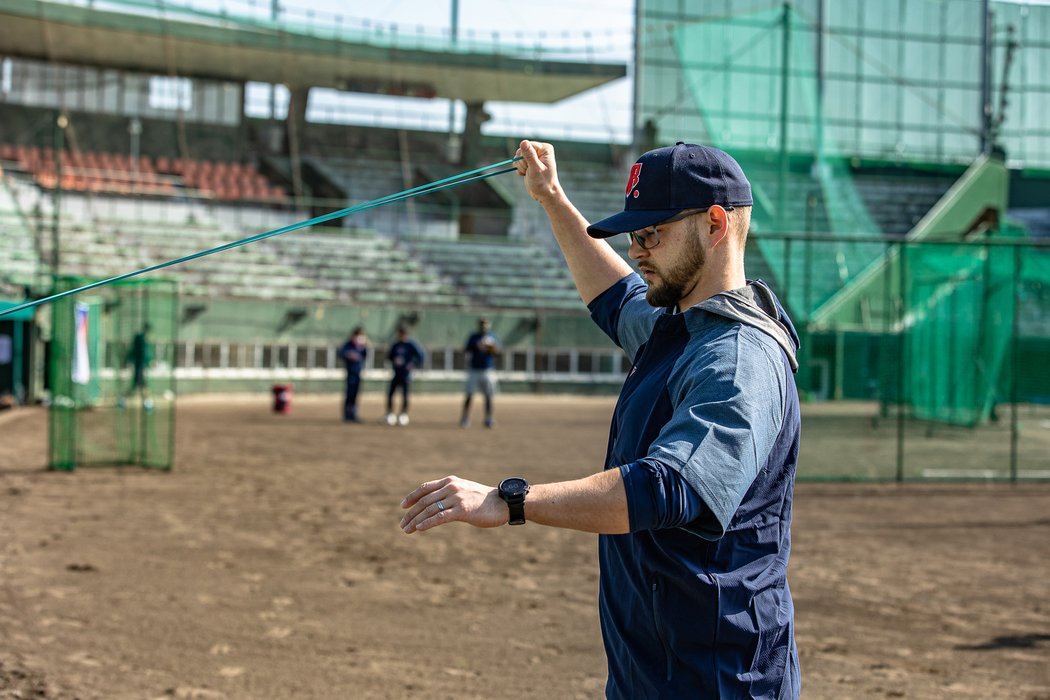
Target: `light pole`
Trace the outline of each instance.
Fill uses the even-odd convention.
[[[52,252],[51,260],[52,286],[56,286],[60,267],[60,222],[62,183],[62,153],[64,149],[64,138],[65,130],[68,126],[68,117],[63,113],[59,113],[54,121],[53,140],[54,160],[56,177],[53,192],[53,205],[51,238]]]
[[[450,43],[452,50],[455,50],[458,44],[459,14],[459,0],[450,0],[450,11],[451,15],[450,22]],[[449,101],[449,134],[450,140],[454,138],[455,134],[455,99],[450,96]]]

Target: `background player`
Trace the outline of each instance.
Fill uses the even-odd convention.
[[[141,398],[143,407],[148,411],[153,410],[153,401],[150,395],[148,383],[148,371],[153,361],[154,351],[153,345],[149,338],[151,326],[148,322],[144,322],[141,328],[132,338],[125,360],[132,367],[132,380],[125,393],[117,402],[118,408],[123,408],[126,404],[127,399],[134,398],[136,394]]]
[[[425,357],[425,352],[417,342],[409,338],[407,328],[403,326],[397,330],[397,341],[390,348],[387,355],[393,369],[393,374],[389,387],[387,396],[386,419],[387,425],[398,425],[405,426],[409,424],[409,409],[411,386],[411,374],[414,369],[422,364]],[[401,405],[399,414],[395,414],[393,409],[394,395],[399,389],[401,393]]]
[[[464,429],[470,425],[470,409],[473,394],[479,390],[484,394],[485,410],[484,426],[488,428],[494,427],[493,407],[495,393],[497,389],[497,381],[495,375],[495,358],[500,354],[500,345],[498,339],[491,331],[491,321],[483,317],[478,320],[478,330],[469,337],[465,346],[465,351],[469,358],[464,400],[460,424]]]
[[[368,355],[368,339],[362,327],[358,326],[354,328],[347,340],[341,347],[339,351],[339,357],[344,361],[347,371],[345,393],[343,408],[343,421],[354,423],[361,423],[357,410],[357,400],[360,387],[361,373]]]

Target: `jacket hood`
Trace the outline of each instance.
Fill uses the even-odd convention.
[[[761,280],[749,281],[745,287],[725,291],[701,302],[693,307],[741,322],[760,330],[775,339],[787,355],[793,372],[797,372],[798,368],[797,352],[800,346],[799,337],[791,321],[783,307],[771,289]]]

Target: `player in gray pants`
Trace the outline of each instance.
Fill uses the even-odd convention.
[[[493,406],[495,393],[498,387],[495,371],[495,358],[501,353],[498,339],[491,331],[491,322],[485,317],[479,319],[478,330],[469,337],[464,349],[469,358],[469,364],[465,389],[465,396],[460,423],[463,428],[470,427],[470,409],[473,394],[479,391],[483,392],[485,403],[485,414],[484,425],[488,428],[494,427]]]

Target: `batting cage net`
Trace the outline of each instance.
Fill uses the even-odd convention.
[[[166,279],[145,279],[120,282],[55,301],[52,310],[52,334],[48,362],[51,401],[49,417],[49,468],[69,471],[79,466],[130,465],[168,470],[172,467],[174,453],[175,357],[178,295],[176,282]],[[66,277],[57,279],[56,290],[60,292],[87,284],[89,280]]]

